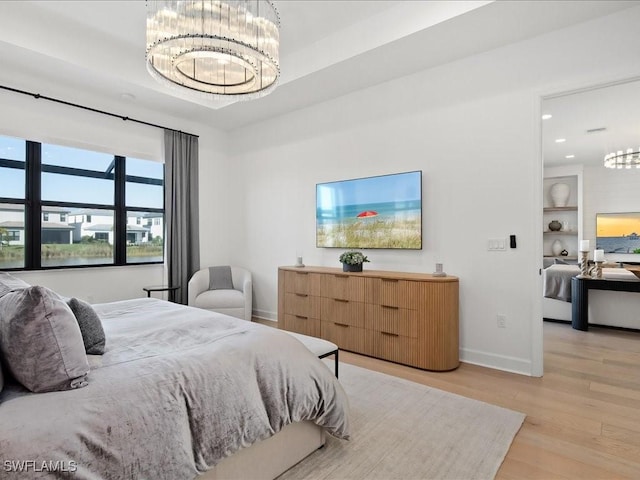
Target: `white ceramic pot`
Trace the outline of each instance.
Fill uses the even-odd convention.
[[[555,256],[560,256],[561,253],[563,249],[563,245],[561,241],[557,239],[552,243],[551,247],[552,253]]]
[[[569,198],[570,192],[570,185],[563,183],[556,183],[551,186],[549,191],[554,207],[566,207]]]

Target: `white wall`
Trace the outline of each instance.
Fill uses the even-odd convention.
[[[159,161],[163,161],[163,130],[97,114],[5,91],[0,91],[0,135],[58,144]],[[130,117],[166,125],[199,135],[199,167],[202,180],[200,188],[201,259],[204,266],[213,262],[226,262],[229,255],[229,239],[220,226],[229,223],[228,211],[218,206],[226,202],[230,195],[227,186],[227,163],[224,151],[224,136],[209,127],[176,120],[166,115],[129,106],[125,114]],[[141,287],[166,283],[165,265],[135,265],[133,266],[52,270],[15,273],[30,284],[41,284],[68,296],[74,296],[96,303],[146,296]],[[77,100],[70,91],[64,99],[122,114],[122,106],[114,102],[97,105],[89,99]]]
[[[252,270],[255,284],[255,311],[262,316],[276,318],[277,266],[294,264],[296,251],[303,250],[305,264],[339,266],[337,259],[341,249],[315,249],[315,184],[319,182],[418,169],[423,170],[424,247],[422,251],[366,251],[372,262],[365,267],[375,269],[432,272],[436,261],[444,263],[445,271],[460,277],[461,359],[471,362],[529,374],[540,373],[541,349],[531,347],[541,342],[540,294],[542,177],[539,116],[540,96],[640,74],[635,46],[640,39],[636,26],[640,21],[640,9],[635,9],[432,69],[236,131],[229,138],[234,187],[245,192],[242,202],[231,205],[238,220],[231,260]],[[518,236],[518,249],[498,253],[487,251],[487,238],[507,238],[510,233]],[[507,329],[497,329],[496,314],[506,314]]]

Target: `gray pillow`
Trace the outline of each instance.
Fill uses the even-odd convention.
[[[1,297],[12,291],[29,287],[29,284],[14,276],[8,273],[4,272],[0,272],[0,297]]]
[[[209,290],[223,289],[227,289],[229,290],[233,289],[232,275],[230,266],[217,266],[215,267],[209,267]]]
[[[79,326],[69,306],[55,293],[45,287],[33,286],[11,292],[0,298],[0,351],[3,361],[3,365],[14,378],[32,392],[42,392],[71,389],[85,386],[89,367]]]
[[[100,355],[104,354],[106,340],[105,335],[101,321],[98,315],[90,304],[76,298],[72,298],[68,300],[68,304],[78,323],[82,336],[85,350],[87,354]]]

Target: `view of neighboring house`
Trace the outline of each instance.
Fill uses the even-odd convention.
[[[66,244],[79,243],[88,237],[97,241],[103,241],[113,245],[114,241],[113,231],[114,218],[112,213],[104,210],[76,210],[58,207],[43,207],[42,216],[42,244]],[[164,218],[162,213],[151,213],[131,212],[127,219],[127,244],[144,244],[164,237]],[[24,207],[20,205],[6,205],[0,205],[0,242],[6,245],[25,245],[25,238]]]
[[[114,218],[112,213],[101,210],[87,210],[83,209],[70,212],[68,224],[73,227],[73,243],[80,242],[83,238],[88,237],[113,244],[114,240],[113,228],[114,222]],[[127,218],[127,244],[143,244],[151,241],[155,238],[163,238],[164,234],[164,229],[163,214],[159,213],[139,213],[129,214]]]
[[[57,207],[43,207],[42,216],[42,244],[69,244],[73,243],[73,237],[72,235],[73,227],[68,224],[68,219],[69,209]],[[25,239],[24,206],[20,205],[5,205],[0,205],[0,241],[6,245],[24,245]]]

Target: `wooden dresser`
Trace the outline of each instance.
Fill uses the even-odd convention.
[[[455,369],[459,364],[459,333],[458,302],[459,282],[457,277],[436,277],[426,274],[379,271],[365,271],[361,273],[349,273],[337,268],[321,267],[280,267],[278,273],[278,328],[326,339],[336,344],[342,349],[428,370],[443,371]]]

